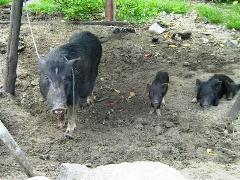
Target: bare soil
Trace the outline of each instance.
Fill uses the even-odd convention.
[[[240,70],[239,47],[226,47],[223,42],[240,36],[239,32],[231,31],[219,26],[208,25],[196,20],[193,14],[174,17],[172,26],[166,29],[171,33],[188,30],[192,32],[192,38],[184,41],[173,41],[167,37],[167,33],[160,35],[150,34],[147,30],[148,26],[136,27],[136,33],[127,33],[113,36],[109,41],[103,43],[103,55],[100,66],[95,91],[96,98],[101,101],[80,111],[75,134],[75,138],[71,140],[64,138],[63,134],[65,130],[57,128],[57,120],[50,115],[40,94],[38,83],[39,79],[36,54],[32,44],[32,41],[27,23],[21,26],[21,36],[24,42],[25,49],[19,53],[18,77],[15,98],[2,94],[0,98],[0,118],[22,148],[26,153],[35,171],[39,174],[54,178],[58,173],[58,168],[61,163],[66,162],[83,164],[90,163],[95,166],[126,161],[130,162],[140,160],[160,161],[181,170],[185,176],[191,179],[240,179],[240,167],[239,154],[240,146],[239,121],[230,121],[225,118],[235,100],[229,101],[223,99],[217,107],[202,110],[198,104],[190,102],[195,95],[195,78],[206,79],[214,73],[225,73],[240,83]],[[68,41],[72,32],[87,30],[92,32],[103,40],[110,36],[115,27],[105,26],[75,25],[64,21],[60,18],[50,19],[43,17],[43,19],[37,17],[33,22],[33,29],[40,55],[47,54],[50,49]],[[146,84],[151,82],[158,70],[168,71],[170,75],[170,84],[168,93],[166,97],[166,106],[162,108],[162,116],[149,115],[150,106],[146,90]],[[0,143],[0,179],[22,179],[27,178],[4,145]],[[0,85],[3,85],[3,73],[6,54],[1,54],[0,59]],[[8,36],[8,25],[1,25],[1,35]],[[155,44],[151,42],[153,37],[158,37],[161,43]],[[203,43],[204,38],[209,39],[208,43]],[[135,96],[128,98],[132,91]],[[177,47],[168,45],[173,43]]]

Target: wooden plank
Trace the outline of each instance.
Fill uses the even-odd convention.
[[[116,19],[115,20],[116,11],[116,7],[115,0],[106,0],[105,15],[106,22],[107,21],[115,21]]]
[[[0,119],[0,141],[1,139],[6,146],[7,146],[10,151],[10,153],[14,155],[16,160],[21,166],[25,172],[29,177],[33,177],[34,175],[32,168],[30,165],[28,160],[24,153],[20,148],[16,142],[8,131],[7,129],[1,121]]]

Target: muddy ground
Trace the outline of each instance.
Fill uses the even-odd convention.
[[[0,100],[0,117],[15,139],[27,154],[34,169],[39,174],[54,178],[57,174],[59,165],[64,162],[78,163],[83,164],[90,163],[95,166],[126,161],[149,160],[162,162],[181,170],[185,176],[191,179],[240,179],[240,163],[239,158],[240,142],[239,125],[239,121],[230,121],[225,118],[235,100],[230,101],[222,100],[218,106],[203,110],[196,104],[190,103],[195,94],[195,78],[206,79],[214,73],[225,73],[240,83],[240,67],[239,48],[233,45],[229,48],[225,41],[235,39],[240,36],[239,32],[231,31],[219,26],[210,25],[196,19],[193,13],[184,16],[163,15],[165,19],[169,19],[173,24],[166,30],[171,33],[188,30],[192,32],[192,38],[184,41],[173,41],[168,38],[168,33],[157,35],[150,34],[147,30],[148,25],[136,27],[136,33],[127,33],[115,36],[103,44],[103,56],[101,60],[95,91],[96,98],[101,101],[80,111],[74,140],[65,139],[63,135],[65,129],[57,128],[57,120],[50,115],[40,94],[38,84],[38,77],[37,60],[27,24],[22,24],[21,33],[25,48],[19,54],[18,75],[15,98],[2,94]],[[87,30],[94,33],[103,40],[110,36],[115,27],[70,24],[59,18],[50,19],[43,17],[45,19],[37,18],[33,21],[33,29],[40,55],[47,54],[50,48],[55,47],[67,41],[72,32]],[[151,82],[158,70],[168,71],[170,75],[170,82],[169,91],[166,97],[166,106],[162,108],[162,116],[148,115],[150,108],[146,90],[146,84]],[[3,144],[0,144],[0,179],[22,179],[27,178]],[[3,85],[3,73],[6,53],[0,55],[0,85]],[[8,36],[8,25],[1,25],[0,33],[4,36]],[[155,44],[151,42],[153,37],[158,37],[161,43]],[[128,99],[130,92],[136,95]]]

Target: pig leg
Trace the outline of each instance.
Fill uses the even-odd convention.
[[[149,113],[149,114],[153,114],[155,110],[152,106],[151,109]]]
[[[72,140],[73,136],[73,133],[76,127],[77,110],[76,108],[77,107],[73,108],[72,107],[68,109],[67,118],[68,122],[67,127],[65,134],[65,137],[71,138]]]
[[[161,116],[161,113],[160,108],[156,110],[157,116]]]
[[[62,129],[63,128],[65,127],[66,123],[64,115],[60,115],[62,116],[57,117],[58,121],[58,128]]]
[[[94,97],[93,92],[91,95],[87,97],[87,105],[92,105],[94,102]]]
[[[162,104],[164,107],[166,104],[165,99],[163,97],[161,105]]]

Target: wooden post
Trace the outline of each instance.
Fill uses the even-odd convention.
[[[116,7],[115,0],[106,0],[105,13],[105,17],[106,21],[113,21],[117,20],[115,18]]]
[[[23,4],[23,0],[13,0],[11,7],[10,22],[10,29],[8,45],[7,58],[5,75],[4,84],[4,88],[5,92],[15,95],[15,84],[17,76],[16,72],[18,59],[18,52],[19,36],[21,23],[22,9]]]
[[[20,148],[13,138],[4,125],[0,119],[0,140],[2,140],[4,144],[8,147],[11,153],[12,154],[14,155],[18,163],[21,165],[25,172],[29,177],[33,177],[34,175],[33,171],[31,167],[27,158],[24,153]]]

